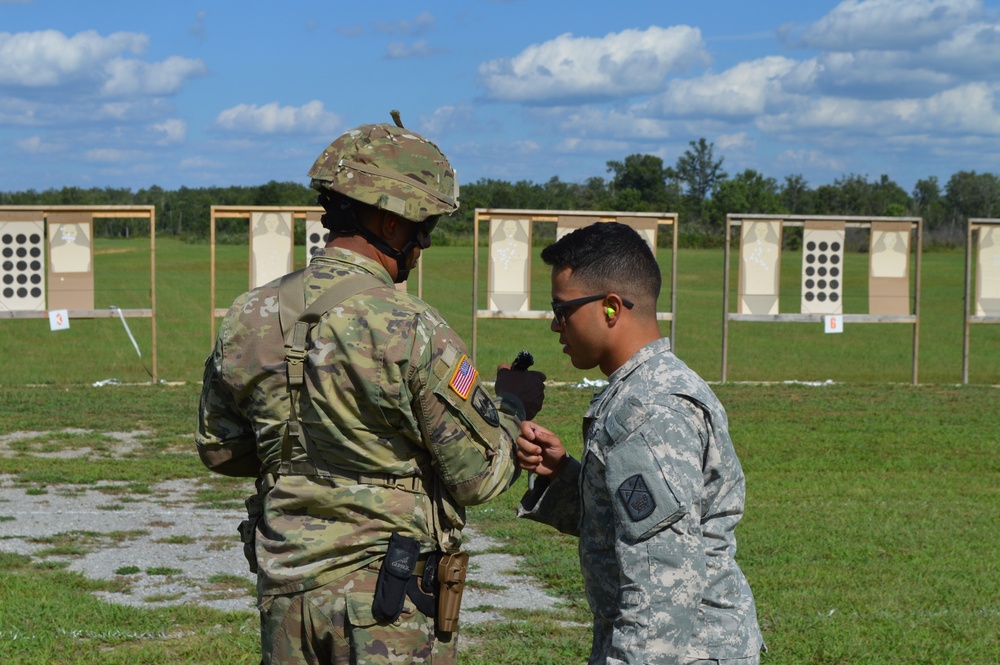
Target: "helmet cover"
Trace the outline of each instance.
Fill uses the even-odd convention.
[[[427,218],[454,212],[458,207],[458,185],[454,171],[447,159],[435,144],[411,130],[387,124],[367,124],[350,130],[333,141],[320,155],[308,173],[311,180],[310,186],[320,192],[334,191],[359,202],[392,212],[413,222],[424,222]]]

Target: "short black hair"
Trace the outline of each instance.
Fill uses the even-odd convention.
[[[653,253],[646,241],[630,226],[617,222],[598,222],[575,230],[542,250],[541,257],[546,264],[558,268],[570,268],[573,272],[573,278],[586,282],[588,286],[610,293],[615,293],[655,312],[656,302],[660,292],[662,279],[659,266]]]

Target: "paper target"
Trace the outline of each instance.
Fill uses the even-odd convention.
[[[742,314],[753,314],[776,315],[779,310],[780,263],[782,228],[781,221],[762,220],[743,223],[741,235],[738,312]]]
[[[843,309],[842,296],[843,274],[844,230],[827,226],[811,227],[807,225],[803,235],[803,248],[801,313],[806,314],[841,314]]]
[[[45,311],[44,225],[42,221],[13,221],[0,223],[0,256],[2,256],[2,269],[0,273],[0,309],[14,311]]]
[[[313,219],[311,213],[306,220],[306,250],[307,254],[306,258],[307,262],[311,262],[312,258],[325,247],[329,237],[329,231],[324,227],[318,218]]]
[[[267,211],[269,212],[256,212],[251,215],[250,237],[251,289],[261,286],[292,271],[293,233],[291,213]]]
[[[504,311],[529,311],[531,239],[531,224],[529,219],[517,219],[496,217],[490,221],[490,248],[488,296],[490,309]]]
[[[869,314],[880,315],[910,315],[909,284],[909,262],[911,229],[909,223],[883,222],[872,222],[869,243]]]
[[[47,286],[47,306],[49,310],[94,310],[93,227],[93,222],[91,213],[75,212],[52,213],[47,216],[46,236],[48,244]]]

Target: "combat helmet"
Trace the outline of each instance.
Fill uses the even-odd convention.
[[[430,218],[454,212],[458,207],[458,185],[454,170],[444,155],[434,143],[414,132],[403,127],[397,111],[392,111],[395,124],[366,124],[350,130],[332,142],[319,156],[307,174],[311,179],[310,187],[322,193],[331,191],[376,208],[387,210],[413,222],[423,222]]]

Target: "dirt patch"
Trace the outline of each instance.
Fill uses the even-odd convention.
[[[0,551],[21,554],[51,561],[65,561],[68,568],[93,579],[116,580],[121,592],[98,592],[99,597],[114,603],[150,607],[195,603],[227,611],[255,612],[254,577],[247,569],[236,527],[242,518],[241,511],[198,508],[197,493],[209,487],[197,481],[173,480],[153,485],[148,493],[130,493],[125,483],[102,482],[98,485],[49,485],[43,492],[18,484],[12,476],[0,476]],[[463,601],[462,622],[472,624],[501,618],[495,608],[551,608],[557,602],[528,577],[508,574],[516,565],[512,556],[490,552],[501,544],[467,530],[471,581],[489,588],[467,587]],[[16,433],[0,437],[0,452],[11,443],[39,439],[41,433]],[[123,447],[129,445],[129,436],[121,437]]]

